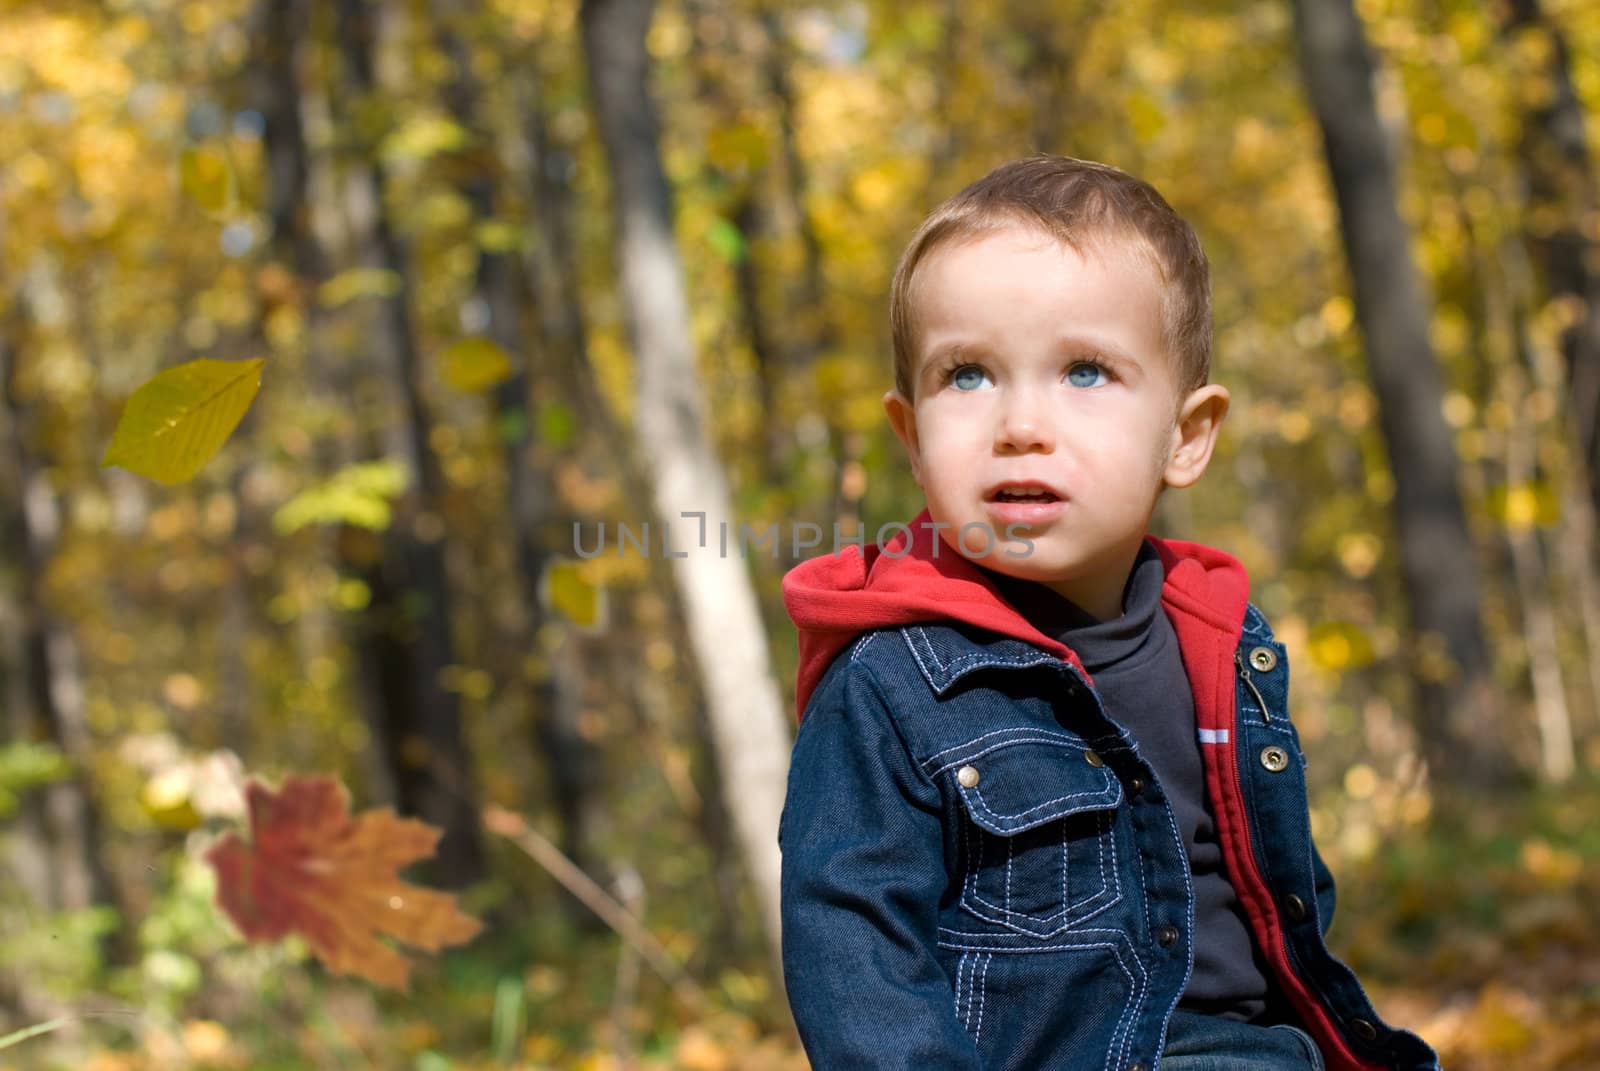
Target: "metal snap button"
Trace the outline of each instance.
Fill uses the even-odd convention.
[[[1289,755],[1285,749],[1275,744],[1262,749],[1260,756],[1261,763],[1268,771],[1276,773],[1285,770],[1289,764]]]
[[[1100,767],[1104,765],[1103,759],[1094,750],[1086,750],[1084,753],[1084,758],[1091,766]]]
[[[1127,1066],[1126,1071],[1147,1071],[1147,1065],[1142,1062],[1135,1062]]]
[[[957,775],[958,782],[964,787],[971,788],[977,785],[980,779],[980,773],[976,767],[969,765],[964,765],[958,770]]]
[[[1363,1018],[1351,1019],[1348,1025],[1352,1033],[1367,1041],[1376,1040],[1377,1034],[1376,1026]]]
[[[1265,672],[1273,670],[1277,663],[1277,653],[1269,647],[1257,646],[1251,650],[1248,657],[1252,667],[1259,671]]]
[[[1298,895],[1290,894],[1285,899],[1286,911],[1291,921],[1298,922],[1303,920],[1307,915],[1307,906]]]
[[[1178,940],[1180,935],[1177,927],[1169,924],[1159,927],[1156,934],[1158,942],[1163,948],[1171,948]]]
[[[1145,782],[1142,777],[1136,776],[1130,779],[1129,787],[1131,794],[1136,795],[1140,794],[1145,789]]]

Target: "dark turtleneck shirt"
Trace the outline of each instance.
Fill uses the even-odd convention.
[[[1045,635],[1054,637],[1074,651],[1089,673],[1107,714],[1131,734],[1166,796],[1187,848],[1195,897],[1194,968],[1180,1007],[1246,1021],[1260,1017],[1266,1010],[1270,988],[1265,967],[1254,944],[1233,886],[1224,872],[1215,822],[1205,791],[1192,694],[1175,633],[1159,601],[1166,574],[1153,545],[1144,541],[1123,592],[1123,613],[1103,622],[1042,584],[986,571],[1004,598]]]

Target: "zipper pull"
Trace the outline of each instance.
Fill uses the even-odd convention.
[[[1236,647],[1234,654],[1234,660],[1239,674],[1254,696],[1262,712],[1264,722],[1270,722],[1271,718],[1267,704],[1255,684],[1245,663],[1240,650]]]

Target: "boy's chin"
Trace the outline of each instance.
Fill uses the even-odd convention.
[[[941,529],[938,535],[946,548],[979,565],[1010,574],[1013,566],[1024,562],[1031,549],[1030,543],[1024,538],[1008,538],[1004,529],[969,526],[963,531],[949,526]],[[1028,532],[1018,532],[1025,537]]]

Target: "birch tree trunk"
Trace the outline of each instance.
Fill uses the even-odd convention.
[[[1505,532],[1520,609],[1539,739],[1539,770],[1548,783],[1565,782],[1576,770],[1576,755],[1560,657],[1557,622],[1543,549],[1534,519],[1507,514]],[[1487,268],[1478,272],[1485,311],[1484,357],[1497,366],[1497,389],[1512,417],[1505,434],[1505,483],[1508,488],[1531,487],[1537,475],[1539,426],[1529,404],[1539,359],[1527,342],[1527,307],[1532,294],[1524,258],[1512,241],[1503,242],[1499,273]]]
[[[1498,714],[1481,619],[1478,570],[1458,486],[1456,449],[1441,410],[1442,383],[1428,331],[1428,299],[1409,250],[1409,230],[1399,214],[1397,171],[1377,113],[1373,89],[1374,63],[1352,0],[1293,0],[1294,20],[1303,78],[1322,132],[1370,372],[1395,483],[1392,511],[1411,619],[1409,657],[1417,694],[1421,747],[1436,781],[1464,790],[1505,783],[1513,773]]]
[[[790,740],[753,587],[741,555],[716,552],[720,524],[738,538],[726,476],[707,436],[681,265],[673,239],[671,193],[659,156],[657,119],[649,95],[645,37],[652,11],[652,0],[585,0],[580,15],[592,102],[611,177],[616,265],[637,376],[635,419],[638,441],[652,480],[653,507],[668,535],[673,569],[706,699],[727,808],[755,888],[773,964],[779,964],[779,855],[775,836],[782,807]]]

